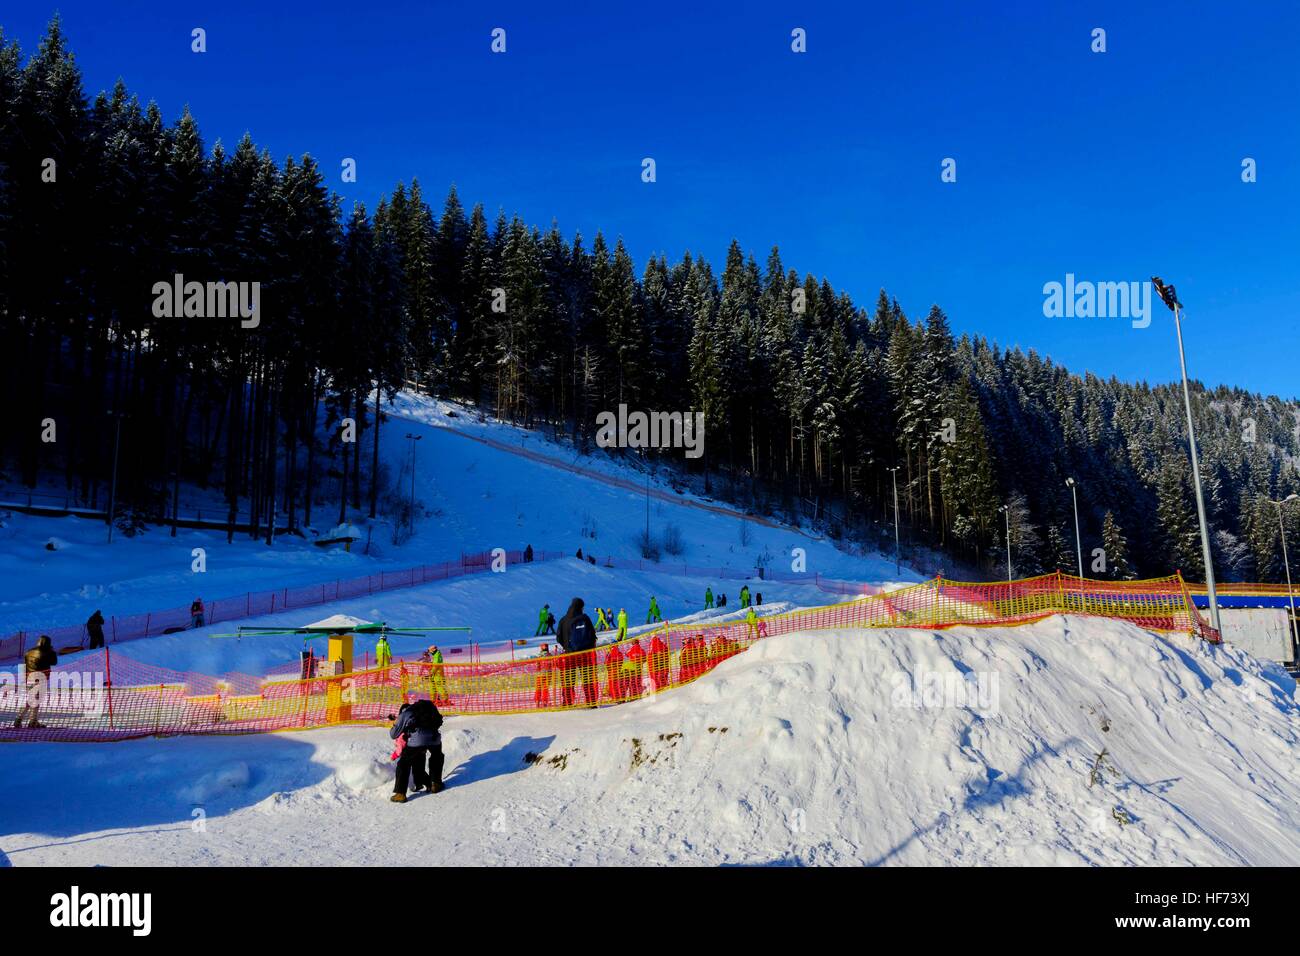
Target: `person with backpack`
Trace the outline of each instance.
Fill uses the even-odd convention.
[[[405,803],[409,779],[414,776],[414,788],[416,792],[427,789],[435,795],[446,788],[442,780],[444,757],[441,747],[440,728],[443,722],[442,715],[431,701],[422,699],[402,705],[389,732],[392,740],[402,738],[406,741],[397,759],[394,788],[391,802]],[[430,765],[426,770],[426,759]]]
[[[45,726],[38,721],[39,711],[48,687],[51,668],[57,664],[57,655],[52,646],[51,640],[48,635],[41,635],[35,647],[27,651],[24,657],[26,692],[24,703],[17,716],[12,727],[17,728],[22,726],[24,718],[28,719],[27,728],[36,729]]]
[[[596,707],[598,687],[596,672],[596,629],[590,618],[584,611],[584,601],[579,597],[575,597],[558,625],[557,640],[565,653],[562,670],[562,698],[565,706],[572,706],[575,697],[574,686],[579,680],[583,683],[585,703],[590,707]]]
[[[85,626],[89,637],[88,649],[95,649],[104,647],[104,626],[105,620],[100,610],[96,610],[87,621]]]

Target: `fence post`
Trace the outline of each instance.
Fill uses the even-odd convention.
[[[111,661],[111,655],[107,645],[104,649],[105,658],[107,707],[110,729],[114,729],[112,690]]]
[[[148,638],[150,629],[151,619],[151,612],[148,612],[146,616],[146,623],[144,637]]]

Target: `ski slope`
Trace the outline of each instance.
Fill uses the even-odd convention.
[[[537,864],[986,865],[1294,865],[1300,862],[1300,778],[1295,769],[1300,720],[1294,680],[1238,650],[1152,634],[1128,624],[1064,616],[1021,628],[809,633],[768,639],[685,688],[634,703],[590,712],[449,719],[443,729],[448,790],[392,805],[389,742],[383,729],[351,728],[234,738],[171,738],[111,745],[14,745],[0,754],[0,861],[16,865]],[[986,692],[960,699],[923,694],[915,708],[909,690],[969,672],[980,677]],[[1091,770],[1104,747],[1109,769],[1090,787]],[[50,799],[67,788],[75,780],[74,799]]]
[[[638,558],[637,539],[646,526],[646,505],[645,484],[645,473],[604,453],[583,457],[533,431],[472,419],[464,408],[403,392],[388,409],[392,416],[384,428],[381,453],[390,481],[409,488],[407,433],[416,435],[416,497],[419,513],[413,537],[396,546],[388,522],[367,523],[363,513],[348,515],[364,536],[350,552],[316,547],[309,539],[278,535],[273,546],[239,535],[228,545],[224,532],[181,529],[175,539],[161,526],[130,539],[117,534],[110,547],[103,523],[74,517],[48,518],[12,513],[0,519],[0,634],[81,623],[97,608],[107,617],[186,606],[197,596],[212,599],[272,588],[293,587],[447,560],[496,548],[575,551],[628,558]],[[671,525],[680,530],[681,554],[663,554],[664,561],[695,566],[753,570],[759,562],[786,573],[794,569],[794,548],[802,549],[801,571],[855,581],[913,583],[922,578],[907,567],[897,574],[892,560],[875,554],[853,555],[797,529],[774,527],[702,507],[711,505],[651,477],[650,523],[657,538]],[[338,516],[337,503],[316,508],[321,533],[329,530]],[[206,572],[196,574],[191,568],[195,547],[206,552]],[[563,461],[562,469],[539,459]],[[472,438],[491,438],[490,446]]]

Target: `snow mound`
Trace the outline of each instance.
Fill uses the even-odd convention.
[[[629,704],[592,711],[449,719],[443,727],[447,791],[391,805],[391,744],[383,728],[360,727],[223,739],[178,738],[112,745],[112,763],[100,768],[78,758],[91,749],[78,744],[11,747],[11,770],[0,782],[0,843],[16,865],[73,863],[336,864],[962,864],[1293,865],[1300,861],[1300,779],[1295,772],[1300,723],[1296,684],[1284,671],[1230,647],[1214,647],[1180,635],[1157,636],[1125,623],[1060,616],[1021,628],[820,632],[768,638],[682,689]],[[55,792],[70,759],[89,770],[78,778],[94,820],[59,806],[32,803],[30,793]],[[177,838],[161,823],[189,820],[193,803],[206,797],[209,840]],[[180,766],[196,776],[189,789],[141,788],[140,783]],[[111,829],[113,840],[84,839]]]

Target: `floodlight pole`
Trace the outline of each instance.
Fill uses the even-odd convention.
[[[1006,538],[1007,566],[1008,582],[1011,582],[1013,578],[1012,571],[1011,546],[1010,536],[1009,513],[1009,506],[1005,504],[999,507],[999,510],[1003,512],[1006,520]]]
[[[1152,282],[1162,299],[1174,314],[1182,380],[1182,387],[1188,426],[1189,447],[1205,569],[1207,593],[1212,628],[1216,631],[1221,631],[1217,593],[1212,562],[1212,555],[1200,476],[1184,348],[1181,330],[1181,306],[1173,286],[1166,287],[1159,278],[1152,276]]]
[[[1081,538],[1077,504],[1077,488],[1075,480],[1071,477],[1067,477],[1066,483],[1070,488],[1072,493],[1076,534],[1076,544],[1078,560],[1079,578],[1083,579],[1083,567],[1081,545]]]
[[[1300,496],[1292,494],[1281,501],[1271,501],[1277,508],[1282,550],[1284,561],[1291,618],[1291,630],[1294,644],[1300,647],[1300,638],[1297,634],[1297,628],[1295,603],[1286,544],[1285,528],[1283,520],[1283,506],[1291,501],[1300,500]]]
[[[900,466],[895,466],[889,469],[893,477],[893,492],[895,524],[896,562],[896,574],[901,575],[901,552],[899,526],[899,512],[897,482],[897,472]]]

